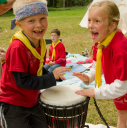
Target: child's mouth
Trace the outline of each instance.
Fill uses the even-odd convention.
[[[91,32],[92,39],[94,39],[100,34],[98,32]]]
[[[36,30],[38,31],[33,31],[35,34],[40,35],[43,33],[43,30]]]

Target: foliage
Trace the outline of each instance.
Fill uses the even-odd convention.
[[[92,0],[73,0],[72,2],[73,6],[85,6],[92,2]]]
[[[48,11],[62,11],[73,10],[70,8],[54,8],[50,7],[49,6]]]
[[[85,6],[92,2],[94,0],[65,0],[65,5],[66,7],[77,6]],[[63,7],[63,0],[48,0],[48,7],[53,7],[54,4],[54,7],[58,8]]]

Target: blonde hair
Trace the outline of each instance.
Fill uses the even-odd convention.
[[[47,4],[47,1],[45,0],[16,0],[13,5],[13,14],[14,12],[14,15],[17,10],[18,9],[23,6],[34,2],[42,2],[46,4]]]
[[[114,2],[110,1],[101,1],[99,2],[98,2],[92,5],[90,9],[90,10],[96,8],[100,7],[101,9],[102,7],[102,11],[103,10],[108,14],[109,24],[109,26],[112,22],[116,22],[117,23],[117,27],[120,19],[120,14],[119,10],[117,6]]]

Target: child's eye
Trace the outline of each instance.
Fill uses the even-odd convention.
[[[98,23],[101,21],[97,20],[95,21]]]
[[[27,22],[32,23],[35,22],[33,21],[35,20],[31,20]]]
[[[41,20],[45,19],[46,18],[41,18]]]
[[[89,22],[92,20],[88,19],[88,23]]]

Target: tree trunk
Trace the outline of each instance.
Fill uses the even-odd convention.
[[[54,6],[54,0],[53,1],[53,8]]]
[[[63,0],[63,8],[65,8],[65,0]]]
[[[72,0],[70,0],[70,7],[72,7]]]
[[[67,8],[68,6],[68,0],[67,1]]]

